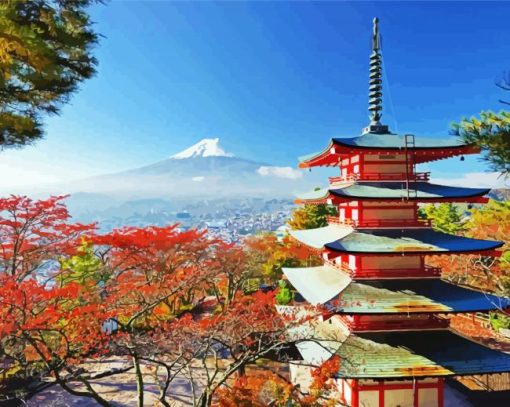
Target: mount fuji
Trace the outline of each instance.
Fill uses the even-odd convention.
[[[211,199],[250,197],[251,198],[290,198],[297,192],[301,192],[316,185],[305,172],[289,167],[279,167],[238,157],[222,149],[219,138],[206,138],[186,149],[159,162],[117,173],[97,176],[66,184],[59,193],[101,193],[117,199],[136,199],[157,198],[176,200],[185,200],[202,198]]]

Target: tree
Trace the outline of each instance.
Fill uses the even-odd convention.
[[[474,287],[489,292],[496,292],[507,296],[510,292],[510,246],[508,239],[510,232],[510,203],[491,200],[485,206],[471,209],[469,218],[460,229],[455,224],[451,227],[463,236],[480,239],[496,240],[506,242],[501,249],[502,257],[494,257],[481,255],[443,256],[432,256],[431,264],[442,268],[445,277],[457,283]],[[436,220],[439,213],[447,215],[440,220],[439,224],[446,224],[447,219],[451,219],[451,211],[433,212],[434,220]]]
[[[32,276],[38,271],[39,277],[65,254],[72,253],[83,235],[94,231],[95,226],[69,222],[70,216],[63,202],[64,196],[52,197],[48,199],[36,201],[26,197],[12,196],[8,198],[0,198],[0,273],[8,275],[20,282]]]
[[[218,401],[214,406],[223,407],[235,407],[239,406],[254,407],[276,406],[285,407],[290,406],[313,407],[332,407],[338,405],[338,402],[331,393],[337,391],[336,384],[334,378],[340,367],[340,358],[336,355],[312,370],[311,375],[310,394],[303,394],[298,387],[291,384],[286,378],[267,369],[259,369],[249,374],[238,377],[231,386],[223,388],[218,392]]]
[[[291,217],[288,223],[291,228],[297,230],[319,228],[327,225],[327,216],[333,216],[337,215],[337,208],[333,206],[322,204],[314,205],[316,204],[306,204],[300,207],[299,207],[292,212]]]
[[[280,242],[274,234],[267,233],[258,235],[245,240],[245,244],[248,249],[250,267],[254,270],[261,272],[264,278],[268,279],[271,283],[275,283],[282,278],[282,267],[293,267],[314,266],[322,264],[321,258],[318,254],[307,247],[301,244],[289,236],[285,236]]]
[[[480,147],[482,151],[482,159],[489,163],[490,167],[493,171],[500,172],[506,178],[510,173],[510,112],[501,111],[500,113],[486,112],[482,112],[479,119],[472,117],[471,119],[463,118],[461,122],[453,125],[453,131],[462,138],[465,143],[470,144],[474,144]]]
[[[506,91],[510,91],[510,71],[505,71],[500,78],[497,79],[495,83],[497,87],[498,87]],[[510,101],[500,100],[500,103],[507,105],[510,105]]]
[[[58,113],[62,104],[67,102],[71,94],[77,90],[79,83],[95,74],[96,59],[91,55],[91,49],[97,42],[98,36],[92,29],[92,23],[84,9],[95,0],[33,0],[29,1],[5,0],[0,3],[0,148],[21,146],[32,142],[43,135],[41,115]]]
[[[2,200],[1,236],[3,269],[0,273],[0,359],[11,377],[24,379],[45,378],[41,386],[55,384],[74,395],[92,398],[103,407],[113,405],[110,399],[96,388],[95,380],[106,377],[113,381],[117,374],[132,370],[137,390],[137,406],[147,405],[146,373],[150,371],[159,389],[159,403],[169,407],[168,390],[173,381],[187,379],[192,389],[193,406],[211,406],[219,391],[261,358],[279,356],[288,345],[288,329],[301,324],[303,319],[280,315],[275,308],[275,292],[245,294],[238,287],[246,274],[243,250],[238,247],[207,238],[205,232],[194,230],[180,231],[177,224],[164,227],[121,228],[102,235],[95,234],[93,225],[71,224],[60,197],[42,201],[33,201],[23,197],[13,197]],[[98,363],[89,363],[103,356],[121,358],[123,367],[97,371]],[[222,295],[210,296],[211,280]],[[21,387],[17,391],[28,397],[34,392]],[[105,329],[105,323],[115,321],[115,329]],[[49,261],[53,267],[44,270]]]
[[[442,203],[438,205],[430,204],[420,207],[420,215],[431,220],[432,220],[432,228],[441,232],[452,234],[457,234],[465,230],[465,223],[462,218],[462,212],[458,205],[450,203]]]
[[[278,304],[285,305],[289,303],[292,300],[293,296],[291,291],[287,284],[284,280],[280,280],[278,283],[278,292],[276,296],[276,301]]]

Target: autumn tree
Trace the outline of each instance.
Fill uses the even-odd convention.
[[[77,90],[79,83],[95,74],[96,59],[91,55],[91,49],[97,43],[98,35],[92,30],[92,23],[85,9],[95,0],[33,0],[29,1],[5,0],[0,3],[0,148],[21,146],[29,143],[41,137],[43,133],[41,119],[42,114],[54,114],[59,112],[61,106],[68,101],[71,94]]]
[[[0,273],[10,276],[19,282],[33,276],[36,271],[41,276],[65,254],[72,252],[83,235],[94,231],[94,225],[85,225],[70,222],[70,215],[63,201],[66,197],[62,196],[37,201],[27,197],[12,196],[8,198],[0,198]]]
[[[461,284],[472,286],[486,291],[495,292],[504,295],[508,295],[510,287],[510,258],[508,238],[510,231],[510,203],[506,201],[502,202],[490,200],[487,205],[477,208],[472,208],[468,219],[463,224],[462,229],[456,229],[462,236],[481,239],[496,240],[506,242],[501,249],[502,253],[501,257],[495,257],[480,255],[444,256],[432,256],[431,264],[441,267],[446,278]],[[444,210],[445,217],[439,221],[439,224],[447,224],[447,219],[451,219],[451,213]],[[437,219],[439,212],[433,212]],[[453,228],[459,227],[453,224]]]
[[[256,273],[250,267],[248,263],[248,254],[246,248],[238,244],[221,242],[217,242],[214,252],[214,255],[210,263],[210,267],[216,271],[207,282],[219,302],[223,308],[228,307],[233,300],[243,289],[247,281],[252,277],[256,277]]]
[[[75,396],[92,398],[101,405],[109,407],[113,403],[97,389],[95,381],[108,376],[111,381],[120,373],[132,370],[137,390],[137,405],[141,407],[149,402],[145,385],[150,371],[159,389],[158,401],[163,405],[170,406],[169,387],[177,380],[189,380],[193,405],[203,407],[211,405],[222,388],[244,372],[248,366],[265,357],[280,357],[288,346],[287,329],[303,322],[279,314],[275,307],[275,291],[246,294],[239,288],[246,272],[245,252],[239,247],[208,238],[205,232],[194,230],[180,231],[177,224],[164,227],[123,228],[101,235],[95,234],[94,225],[71,224],[61,197],[36,202],[22,196],[0,200],[2,207],[0,225],[2,251],[0,279],[0,359],[11,377],[30,379],[44,378],[44,386],[54,383]],[[89,363],[103,357],[114,357],[122,361],[122,367],[98,369],[98,363]],[[211,280],[221,294],[211,296]],[[30,390],[18,389],[28,397]]]
[[[482,151],[482,159],[487,162],[492,170],[500,173],[506,178],[510,173],[510,112],[503,111],[496,113],[488,111],[480,113],[480,118],[472,117],[471,119],[463,118],[460,123],[452,125],[454,131],[466,144],[474,144],[480,147]]]
[[[93,233],[95,225],[83,225],[70,222],[70,216],[62,201],[65,197],[53,197],[45,200],[35,201],[26,197],[12,196],[0,199],[0,360],[14,378],[25,380],[45,374],[51,374],[59,382],[59,374],[66,365],[65,361],[76,360],[79,355],[91,355],[101,348],[101,318],[92,317],[100,311],[88,297],[92,294],[73,282],[61,288],[51,283],[51,275],[57,268],[61,257],[76,255],[76,248],[84,235]],[[87,307],[83,307],[76,299],[80,297],[84,299]],[[80,337],[89,338],[90,342],[75,340]],[[96,335],[89,334],[96,331]]]
[[[294,209],[288,222],[288,223],[291,228],[297,230],[319,228],[327,225],[327,216],[336,216],[338,213],[336,207],[330,205],[320,204],[317,205],[313,204],[306,204]]]
[[[254,269],[261,270],[263,277],[273,284],[282,278],[282,267],[289,267],[313,266],[322,264],[322,260],[318,254],[307,247],[301,244],[288,235],[279,240],[274,234],[266,233],[251,237],[245,240],[245,244],[248,248],[250,265]]]

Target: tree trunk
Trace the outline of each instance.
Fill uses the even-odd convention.
[[[212,395],[208,390],[204,390],[204,391],[200,397],[197,404],[197,407],[208,407],[211,405],[212,401]]]
[[[132,357],[135,370],[135,374],[137,387],[137,391],[138,407],[144,407],[144,386],[143,377],[141,369],[140,362],[136,356]]]

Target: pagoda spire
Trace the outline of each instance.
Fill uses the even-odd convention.
[[[381,45],[381,40],[379,32],[379,20],[376,16],[373,20],[372,51],[370,58],[369,81],[369,111],[370,123],[367,128],[363,129],[363,133],[388,133],[388,127],[381,124],[380,121],[382,114],[382,105],[383,101],[382,96],[382,66]]]

